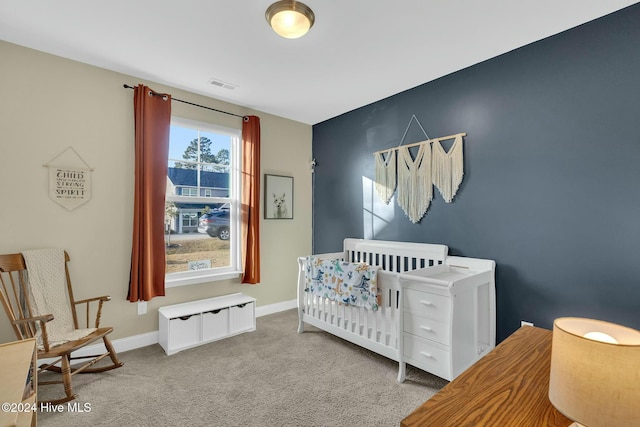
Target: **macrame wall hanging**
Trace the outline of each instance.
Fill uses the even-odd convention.
[[[375,166],[375,187],[378,194],[384,202],[386,204],[388,204],[395,191],[396,185],[396,157],[395,150],[391,150],[387,155],[386,159],[382,157],[382,153],[376,153],[375,158],[376,165]]]
[[[397,188],[397,200],[398,204],[413,223],[418,223],[426,213],[433,197],[433,185],[438,189],[445,202],[451,203],[463,179],[463,139],[465,133],[431,139],[427,134],[415,115],[412,115],[398,147],[375,152],[375,185],[376,191],[382,200],[388,204]],[[428,140],[406,145],[402,145],[411,124],[414,119]],[[440,141],[455,139],[448,152],[444,150]],[[419,146],[415,158],[411,155],[409,147]]]

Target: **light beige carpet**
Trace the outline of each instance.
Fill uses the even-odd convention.
[[[119,354],[125,364],[122,368],[99,374],[75,375],[74,384],[78,399],[71,403],[85,412],[71,412],[65,403],[63,413],[42,412],[38,416],[39,426],[272,426],[398,426],[401,420],[446,384],[444,380],[408,366],[407,379],[403,384],[396,383],[397,363],[307,325],[305,334],[297,334],[297,310],[257,318],[257,331],[240,335],[166,356],[159,344]],[[51,398],[61,392],[61,385],[39,387],[40,398]]]

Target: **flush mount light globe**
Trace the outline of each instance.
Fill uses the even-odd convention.
[[[276,33],[285,38],[295,39],[305,35],[313,25],[315,20],[315,16],[312,10],[306,5],[300,2],[293,0],[282,0],[276,2],[269,6],[265,13],[266,20]]]

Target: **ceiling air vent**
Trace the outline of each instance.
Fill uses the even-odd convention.
[[[237,85],[219,80],[220,79],[211,78],[208,83],[211,85],[219,87],[230,90],[234,90],[239,86]]]

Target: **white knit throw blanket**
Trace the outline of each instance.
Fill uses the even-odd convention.
[[[382,153],[375,153],[375,188],[378,194],[385,204],[388,204],[394,194],[396,187],[396,160],[395,149],[391,149],[386,154],[386,160],[383,158]]]
[[[439,190],[445,202],[450,203],[455,195],[463,178],[463,144],[462,135],[457,135],[448,153],[444,150],[439,141],[434,141],[432,153],[433,157],[432,163],[433,167],[433,183]]]
[[[397,198],[398,204],[413,223],[417,223],[425,214],[429,206],[433,196],[431,177],[431,149],[430,144],[420,144],[415,160],[412,159],[409,148],[405,147],[399,147],[398,166],[398,194]]]
[[[51,347],[63,344],[65,342],[82,338],[94,332],[97,328],[75,329],[71,310],[71,306],[66,283],[65,260],[64,251],[60,249],[41,249],[39,250],[31,250],[22,252],[27,267],[29,296],[31,304],[32,315],[36,316],[52,314],[55,318],[46,324],[48,340]],[[39,329],[36,337],[40,347],[42,347],[41,331]]]

